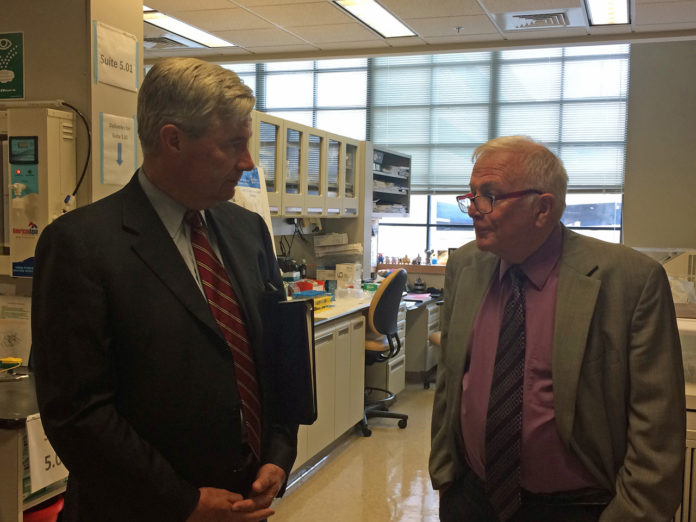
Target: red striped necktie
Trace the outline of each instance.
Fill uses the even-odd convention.
[[[256,370],[249,344],[246,327],[241,315],[237,298],[224,268],[212,249],[206,236],[205,227],[199,211],[186,211],[185,220],[190,226],[192,247],[199,275],[212,313],[233,355],[237,386],[242,404],[242,410],[247,431],[248,444],[257,458],[261,457],[261,405]]]

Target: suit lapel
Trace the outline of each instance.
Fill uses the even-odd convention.
[[[597,265],[582,252],[580,236],[564,228],[564,242],[558,282],[555,318],[552,363],[552,371],[554,386],[554,405],[557,427],[562,440],[569,441],[572,431],[579,378],[596,301],[601,285],[600,280],[591,278],[591,274],[597,269]]]
[[[143,262],[179,300],[189,311],[224,340],[207,303],[175,244],[140,186],[136,174],[124,189],[122,224],[124,228],[133,234],[132,248]]]
[[[259,288],[255,287],[254,283],[258,281],[259,266],[257,265],[256,250],[251,246],[256,243],[249,238],[255,232],[240,224],[240,220],[233,214],[237,210],[234,206],[226,205],[212,208],[205,212],[209,223],[214,229],[221,255],[230,278],[230,282],[238,298],[240,309],[246,324],[252,351],[256,353],[257,363],[262,356],[259,352],[262,345],[262,333],[263,329],[262,320],[255,305],[259,303],[260,293],[263,289],[263,285],[259,281]]]
[[[476,315],[490,285],[491,280],[498,266],[498,257],[486,254],[482,261],[473,263],[462,268],[458,277],[457,289],[451,315],[448,335],[450,339],[459,339],[464,346],[448,351],[449,356],[457,356],[462,358],[454,361],[455,367],[460,368],[460,373],[463,377],[468,356],[469,340],[466,332],[471,332]],[[461,395],[461,386],[458,386],[459,390],[458,394]]]

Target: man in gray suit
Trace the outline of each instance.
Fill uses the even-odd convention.
[[[242,172],[254,167],[248,148],[254,96],[232,71],[196,59],[180,58],[159,61],[148,73],[138,94],[138,129],[144,153],[143,165],[124,188],[108,197],[64,215],[47,227],[38,240],[32,303],[33,358],[40,411],[46,434],[70,472],[63,521],[137,522],[168,521],[260,521],[273,514],[270,503],[284,488],[296,454],[297,426],[279,422],[274,415],[270,362],[263,351],[263,302],[283,299],[282,282],[267,226],[260,216],[230,202]]]
[[[560,160],[545,147],[523,136],[494,139],[476,149],[469,193],[457,199],[473,220],[477,240],[458,249],[447,262],[442,323],[442,345],[433,410],[430,473],[434,488],[440,490],[440,516],[442,521],[647,521],[670,521],[681,500],[685,442],[685,395],[681,352],[673,304],[666,274],[659,264],[631,249],[579,235],[563,227],[560,220],[565,207],[567,175]],[[489,398],[510,384],[499,378],[499,358],[509,334],[501,334],[509,324],[507,307],[516,306],[522,316],[520,333],[513,335],[510,353],[523,355],[506,369],[520,379],[501,401],[508,418],[518,420],[491,429],[497,406]],[[503,474],[496,474],[502,459],[506,467]],[[499,443],[498,454],[486,450]]]

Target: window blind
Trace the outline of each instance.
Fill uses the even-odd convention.
[[[412,156],[412,193],[458,193],[468,185],[472,167],[471,155],[476,147],[493,137],[518,134],[527,135],[545,144],[561,158],[568,172],[570,190],[622,190],[625,157],[626,116],[630,44],[611,45],[373,58],[369,70],[369,93],[371,117],[369,136],[373,142]]]

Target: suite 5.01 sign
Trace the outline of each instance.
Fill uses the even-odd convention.
[[[125,32],[102,23],[95,21],[94,26],[95,43],[94,48],[95,55],[94,60],[95,82],[105,83],[133,91],[137,91],[137,41],[134,35]]]

